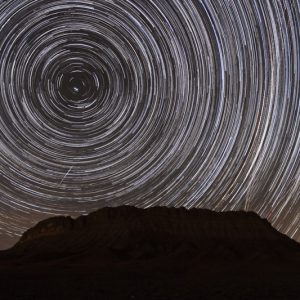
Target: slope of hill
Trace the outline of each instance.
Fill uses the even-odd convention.
[[[52,259],[70,256],[80,255],[80,259],[89,258],[120,260],[141,260],[150,258],[179,256],[188,259],[192,257],[219,260],[253,259],[264,258],[288,258],[299,252],[300,247],[297,243],[275,230],[266,220],[251,212],[226,212],[220,213],[207,210],[159,207],[143,209],[127,206],[112,208],[103,208],[86,216],[82,216],[74,220],[70,217],[55,217],[43,221],[27,231],[9,253],[26,258],[33,258]]]
[[[85,216],[74,219],[70,217],[55,217],[42,221],[25,233],[17,244],[9,250],[0,252],[0,283],[1,299],[156,299],[289,299],[293,300],[300,299],[300,245],[274,229],[266,220],[251,212],[214,212],[209,210],[159,207],[143,209],[127,206],[112,208],[104,208]]]

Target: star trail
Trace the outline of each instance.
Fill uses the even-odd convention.
[[[267,1],[133,0],[108,1],[100,0],[9,0],[0,2],[0,241],[16,238],[37,221],[53,215],[76,215],[89,212],[104,206],[131,205],[146,207],[159,205],[207,208],[219,211],[232,210],[250,210],[269,220],[277,229],[300,241],[300,1]]]

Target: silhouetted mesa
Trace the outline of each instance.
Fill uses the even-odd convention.
[[[28,230],[14,247],[7,251],[0,251],[0,300],[25,299],[73,299],[149,300],[178,299],[184,300],[213,299],[289,299],[293,300],[300,299],[300,245],[274,229],[266,220],[251,212],[214,212],[209,210],[159,207],[144,209],[126,206],[111,208],[104,208],[85,216],[74,219],[70,217],[56,217],[45,220]]]
[[[42,221],[25,233],[20,240],[12,249],[8,251],[9,255],[31,261],[52,260],[71,257],[73,261],[88,261],[92,258],[94,262],[140,261],[158,258],[165,260],[181,259],[186,260],[195,259],[206,262],[211,261],[238,261],[292,259],[299,256],[300,250],[300,245],[286,236],[277,231],[264,219],[252,212],[214,212],[209,210],[159,207],[144,209],[128,206],[122,206],[113,208],[103,208],[86,216],[82,216],[76,219],[69,217],[55,217]]]

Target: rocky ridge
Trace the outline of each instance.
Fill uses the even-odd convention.
[[[128,206],[102,208],[86,216],[81,216],[76,219],[69,217],[55,217],[42,221],[24,233],[20,240],[9,252],[13,255],[34,258],[48,258],[54,259],[79,255],[81,259],[93,257],[97,260],[137,260],[161,257],[180,257],[186,259],[193,257],[218,260],[263,259],[288,257],[300,254],[300,245],[286,236],[280,233],[271,226],[267,220],[260,218],[256,213],[243,211],[233,212],[215,212],[211,210],[158,207],[144,209]]]

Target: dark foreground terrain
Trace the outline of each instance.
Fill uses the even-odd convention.
[[[0,252],[0,299],[227,299],[300,299],[300,245],[277,231],[265,220],[253,213],[239,212],[218,213],[206,210],[194,209],[190,210],[160,207],[142,210],[132,207],[119,207],[115,208],[105,208],[91,214],[74,219],[67,217],[56,217],[41,222],[26,232],[17,244],[11,250]]]

